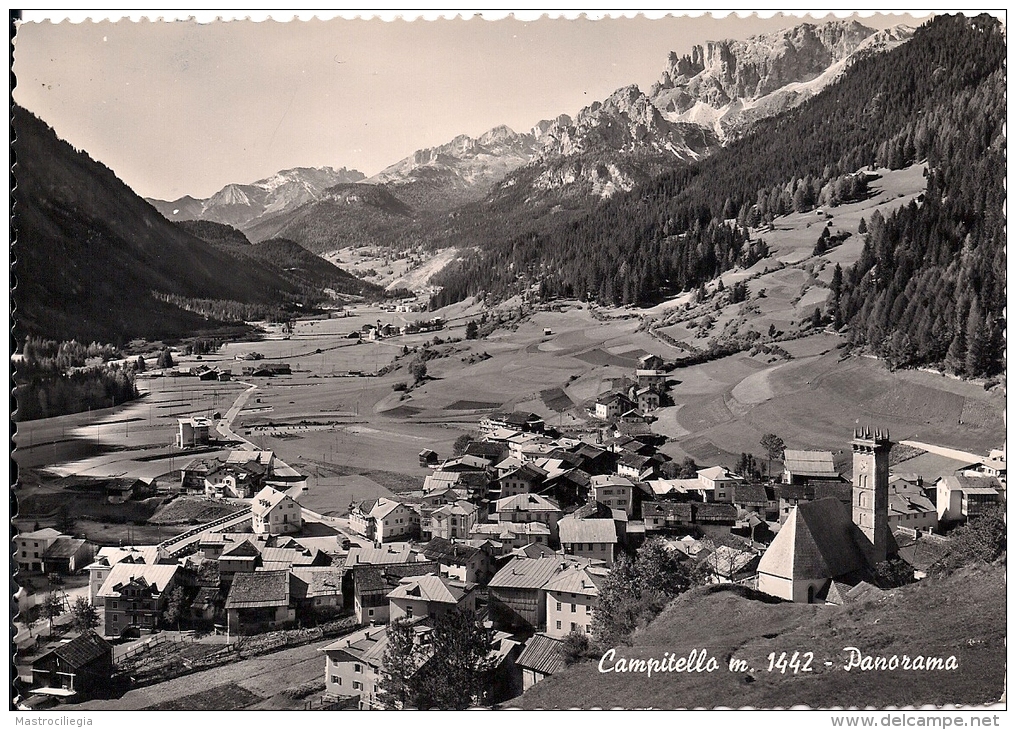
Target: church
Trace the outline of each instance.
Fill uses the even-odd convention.
[[[835,497],[820,498],[794,508],[759,563],[757,589],[765,593],[794,602],[827,602],[862,584],[874,582],[872,571],[877,564],[897,555],[898,548],[889,526],[889,454],[892,447],[888,431],[865,429],[855,430],[851,444],[853,453],[852,506],[850,511]]]

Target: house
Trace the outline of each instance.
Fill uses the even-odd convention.
[[[226,498],[249,499],[263,489],[265,480],[268,475],[268,468],[255,460],[245,464],[239,465],[226,463],[209,472],[204,480],[204,493],[206,497],[215,498]]]
[[[275,458],[274,452],[270,450],[255,450],[239,449],[231,451],[225,460],[225,464],[233,466],[245,466],[254,463],[261,465],[266,469],[269,475],[274,466]]]
[[[812,482],[798,485],[778,484],[774,485],[775,493],[778,498],[778,518],[781,523],[785,521],[793,507],[806,502],[828,497],[838,498],[845,506],[852,507],[852,488],[849,483],[835,480],[829,480],[824,482]]]
[[[465,583],[441,575],[427,574],[402,578],[396,588],[387,594],[389,601],[389,620],[393,621],[403,617],[410,619],[415,617],[426,616],[435,619],[457,609],[475,611],[474,583]]]
[[[213,458],[193,459],[181,469],[181,491],[190,494],[205,494],[205,483],[208,476],[222,467],[224,462]]]
[[[617,464],[617,474],[635,481],[647,481],[656,475],[661,461],[660,457],[653,455],[643,455],[627,450],[620,452]]]
[[[453,542],[447,539],[436,537],[423,546],[422,553],[425,558],[439,566],[438,573],[457,579],[462,582],[475,583],[485,581],[490,573],[490,556],[477,546],[461,542]]]
[[[383,661],[388,647],[388,626],[372,626],[353,633],[319,649],[326,654],[325,687],[326,694],[335,697],[349,697],[358,698],[357,708],[361,710],[381,709],[383,705],[378,696],[384,673]],[[421,651],[417,653],[417,672],[431,656],[429,634],[432,629],[425,619],[413,623],[415,641],[419,644]]]
[[[438,454],[434,451],[430,449],[423,449],[419,455],[419,462],[421,467],[432,467],[437,465],[438,461]]]
[[[634,492],[635,488],[631,480],[627,477],[619,474],[613,475],[595,475],[590,478],[591,497],[596,501],[606,505],[611,508],[622,510],[630,517],[634,514]],[[622,461],[619,461],[619,469],[624,460],[622,455]]]
[[[65,643],[61,643],[37,657],[32,663],[32,694],[56,697],[62,701],[81,701],[104,693],[111,683],[115,671],[113,646],[93,631],[89,630]]]
[[[490,486],[490,494],[493,499],[499,499],[516,495],[529,493],[538,490],[547,476],[547,471],[530,463],[523,463],[522,465],[498,477]]]
[[[608,567],[614,564],[619,541],[615,520],[594,518],[589,519],[577,518],[573,514],[562,518],[559,523],[559,531],[561,546],[565,554],[603,561]]]
[[[686,502],[642,502],[642,514],[646,533],[667,533],[677,531],[681,528],[693,523],[692,503]]]
[[[178,418],[178,432],[176,441],[176,445],[183,448],[205,445],[210,442],[210,434],[211,422],[208,418],[197,417],[193,418]]]
[[[464,455],[478,456],[487,460],[491,463],[496,463],[506,456],[508,449],[506,445],[502,443],[487,441],[472,441],[465,446]]]
[[[112,504],[122,504],[136,497],[137,495],[149,493],[154,491],[151,479],[146,480],[129,478],[115,478],[109,480],[105,486],[105,490],[107,501]]]
[[[371,500],[367,500],[351,505],[349,520],[351,530],[378,544],[409,538],[413,532],[413,522],[411,511],[407,505],[391,499],[381,497]]]
[[[556,501],[538,494],[525,493],[498,499],[495,505],[495,510],[491,517],[498,522],[525,523],[537,522],[547,526],[549,535],[552,540],[556,541],[558,537],[558,523],[563,515],[563,511]]]
[[[488,540],[497,546],[495,551],[497,555],[504,555],[518,548],[533,544],[543,545],[550,549],[551,537],[550,529],[544,524],[537,522],[489,522],[476,524],[471,533],[471,538],[475,540]]]
[[[793,450],[786,449],[784,453],[784,469],[782,481],[787,484],[805,484],[815,481],[845,481],[835,467],[832,451],[815,451]]]
[[[342,569],[330,566],[317,566],[295,565],[289,570],[294,580],[292,584],[298,609],[313,615],[327,614],[341,610],[343,604],[342,581]]]
[[[705,558],[703,562],[709,573],[711,582],[718,583],[735,583],[750,582],[754,583],[761,557],[759,553],[753,550],[736,548],[731,546],[723,545],[718,547]]]
[[[548,637],[564,639],[570,633],[592,634],[592,618],[598,602],[599,591],[609,571],[605,568],[589,566],[570,566],[550,580],[544,587],[547,602],[546,615]]]
[[[956,475],[942,477],[935,482],[937,510],[939,522],[945,524],[962,522],[978,516],[988,507],[1002,502],[1000,491],[1002,487],[998,479],[994,477],[973,477]]]
[[[753,512],[764,515],[770,510],[775,513],[778,508],[776,504],[769,499],[764,484],[750,483],[735,483],[732,502],[738,509],[749,512]]]
[[[387,596],[399,583],[402,578],[409,576],[422,575],[433,572],[437,567],[434,562],[424,562],[377,566],[367,566],[361,567],[352,572],[352,586],[354,614],[359,624],[388,623],[390,604]]]
[[[599,396],[596,401],[594,411],[596,417],[605,420],[615,418],[626,412],[636,408],[636,404],[623,393],[613,392]]]
[[[666,373],[662,371],[654,369],[637,369],[635,373],[637,386],[639,388],[650,388],[658,392],[662,392],[666,386]]]
[[[660,398],[659,393],[647,386],[636,390],[634,400],[637,405],[638,412],[641,414],[646,414],[659,409],[660,405]]]
[[[745,483],[743,478],[720,466],[716,466],[697,471],[698,478],[704,489],[712,491],[712,501],[719,502],[733,503],[736,485]]]
[[[77,572],[92,562],[95,547],[84,539],[61,536],[49,543],[42,556],[42,564],[43,572],[69,575]]]
[[[532,558],[520,556],[514,557],[495,574],[488,585],[489,615],[497,627],[507,631],[538,631],[546,627],[546,601],[544,587],[551,579],[571,565],[589,563],[580,559],[559,555]]]
[[[697,501],[706,502],[712,495],[712,490],[705,487],[697,477],[689,479],[653,479],[646,482],[656,499],[670,501]]]
[[[935,502],[926,495],[923,488],[923,483],[912,482],[901,478],[890,478],[889,485],[888,519],[889,529],[894,531],[900,527],[912,530],[932,530],[938,527],[938,514]]]
[[[176,585],[179,565],[170,565],[121,562],[112,567],[96,596],[102,603],[104,611],[104,637],[136,637],[154,632],[158,626],[169,594]]]
[[[236,573],[225,602],[228,630],[235,634],[245,634],[285,627],[296,620],[295,602],[291,586],[294,579],[288,570],[257,570],[251,573]]]
[[[476,505],[464,500],[457,500],[456,502],[442,506],[434,510],[430,516],[431,536],[449,539],[465,539],[469,537],[470,531],[479,519],[479,509]]]
[[[301,532],[302,527],[302,511],[300,505],[284,492],[277,490],[270,486],[266,486],[254,496],[251,505],[253,531],[257,534],[285,534]]]
[[[490,465],[490,461],[484,457],[472,455],[464,455],[447,460],[441,464],[440,470],[446,472],[484,472]]]
[[[664,360],[660,356],[652,354],[647,354],[639,358],[638,363],[638,369],[643,370],[659,370],[664,365]]]
[[[431,538],[431,515],[437,509],[445,505],[452,504],[468,496],[468,489],[446,486],[441,483],[428,487],[429,482],[425,480],[424,491],[419,508],[420,512],[420,538],[426,540]],[[447,473],[455,477],[454,483],[458,484],[461,473]]]
[[[500,429],[507,429],[530,433],[542,433],[545,428],[545,422],[543,418],[534,413],[515,411],[510,413],[506,412],[498,412],[492,413],[480,422],[480,428],[485,433],[490,433]]]
[[[57,539],[65,536],[57,530],[50,528],[45,528],[20,534],[15,538],[16,560],[19,570],[26,572],[43,572],[43,555],[48,547]]]
[[[522,669],[522,686],[524,691],[551,675],[563,671],[566,666],[562,650],[564,642],[560,639],[553,638],[545,634],[538,633],[529,638],[515,663]]]
[[[103,547],[99,549],[92,563],[85,567],[89,574],[89,601],[94,605],[98,605],[96,601],[98,592],[107,577],[113,566],[122,562],[132,564],[154,564],[159,562],[159,550],[157,546],[134,547],[127,546],[122,548],[112,547]]]

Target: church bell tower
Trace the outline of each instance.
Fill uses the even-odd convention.
[[[875,563],[886,560],[889,534],[888,509],[889,455],[892,445],[887,431],[865,429],[855,429],[852,442],[853,466],[852,514],[854,523],[859,527],[873,545]]]

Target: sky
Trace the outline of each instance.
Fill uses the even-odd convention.
[[[776,14],[767,18],[712,15],[591,19],[537,18],[531,13],[527,19],[332,20],[189,22],[183,21],[23,22],[15,40],[15,100],[51,125],[61,137],[109,167],[141,196],[172,200],[185,195],[208,197],[229,183],[248,183],[298,165],[345,167],[373,175],[417,150],[442,144],[462,133],[475,137],[500,123],[524,132],[541,120],[576,112],[623,86],[636,83],[645,93],[661,75],[671,50],[681,55],[710,40],[741,39],[816,19]],[[928,14],[859,16],[866,25],[881,29],[900,23],[918,26]]]

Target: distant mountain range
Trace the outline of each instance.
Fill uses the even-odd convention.
[[[878,32],[855,21],[836,21],[820,25],[808,24],[739,41],[712,41],[684,56],[671,53],[659,81],[646,93],[631,84],[576,113],[540,122],[526,133],[500,125],[475,138],[461,135],[441,146],[420,150],[369,178],[354,170],[299,168],[248,185],[230,184],[205,201],[186,197],[170,202],[150,200],[167,218],[211,220],[235,226],[257,241],[282,235],[318,253],[358,244],[387,244],[401,239],[431,240],[447,227],[443,215],[466,205],[487,202],[497,208],[516,208],[524,218],[563,207],[578,210],[670,170],[708,156],[761,121],[799,105],[839,78],[856,59],[893,48],[911,38],[912,30],[902,26]],[[353,193],[349,185],[374,186],[373,192]]]

